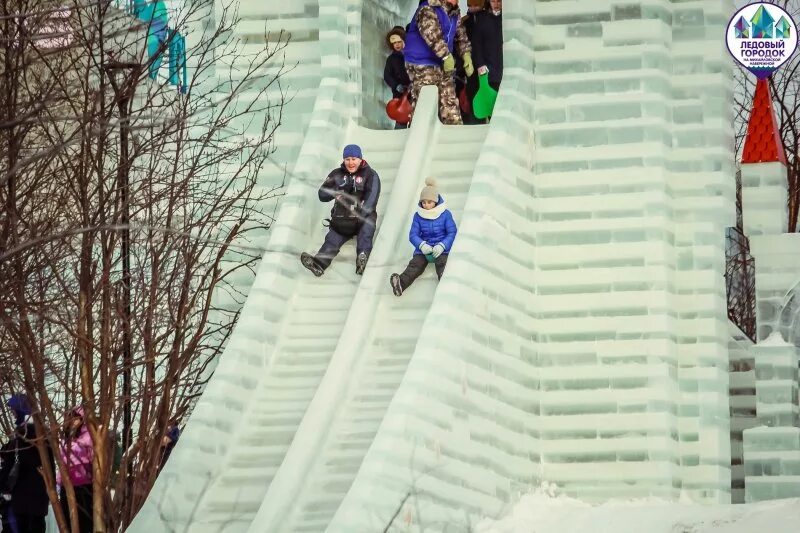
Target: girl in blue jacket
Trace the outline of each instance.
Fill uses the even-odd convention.
[[[457,230],[453,217],[436,187],[436,181],[432,178],[426,178],[426,185],[421,192],[417,211],[414,216],[409,234],[409,239],[415,249],[411,261],[401,274],[391,274],[390,281],[394,295],[400,296],[424,271],[429,262],[434,262],[438,279],[441,279],[447,262],[447,258],[456,236]]]

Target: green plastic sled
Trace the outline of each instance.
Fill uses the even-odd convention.
[[[479,76],[479,89],[473,100],[473,112],[475,117],[479,119],[484,119],[492,115],[498,93],[488,84],[488,73]]]

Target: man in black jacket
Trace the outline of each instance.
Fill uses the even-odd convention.
[[[16,524],[16,528],[11,530],[20,533],[45,533],[46,528],[45,521],[48,512],[49,500],[41,469],[42,465],[35,443],[37,438],[35,426],[30,420],[30,409],[25,395],[15,395],[7,402],[16,416],[15,432],[12,437],[0,450],[0,497],[6,503],[4,513],[4,523]],[[48,446],[49,468],[54,472],[54,463],[51,451]]]
[[[363,275],[371,249],[377,221],[376,209],[380,194],[380,177],[363,159],[361,148],[351,143],[343,149],[343,163],[328,175],[318,192],[320,202],[334,201],[334,206],[331,211],[330,228],[318,253],[314,256],[304,252],[300,255],[302,264],[316,276],[321,276],[346,242],[356,236],[357,242],[356,274]]]
[[[482,12],[475,22],[472,38],[473,50],[473,61],[479,75],[488,73],[489,83],[495,90],[499,90],[503,72],[503,41],[502,18],[502,0],[488,0],[486,10]]]

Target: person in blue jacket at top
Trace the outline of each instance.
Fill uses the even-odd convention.
[[[458,101],[456,95],[453,76],[456,69],[456,62],[454,54],[458,53],[462,57],[464,70],[467,76],[472,76],[474,70],[471,52],[471,45],[461,19],[457,0],[424,0],[418,7],[407,30],[404,54],[407,72],[411,81],[411,104],[415,107],[421,88],[426,85],[436,85],[439,91],[439,118],[445,124],[462,124]]]
[[[455,222],[436,186],[436,181],[432,178],[426,178],[426,185],[421,192],[417,211],[414,216],[409,234],[409,239],[415,249],[411,260],[405,269],[401,274],[394,273],[390,277],[390,284],[395,295],[400,296],[423,273],[429,262],[433,262],[439,279],[442,277],[447,261],[448,255],[456,237],[457,229]]]

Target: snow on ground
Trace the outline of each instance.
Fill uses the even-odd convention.
[[[593,505],[562,496],[555,496],[549,491],[538,491],[522,497],[508,516],[497,521],[486,519],[476,526],[476,533],[699,533],[795,533],[800,531],[800,499],[786,499],[754,504],[705,506],[693,504],[673,503],[655,499],[635,500],[612,500],[603,504]]]

